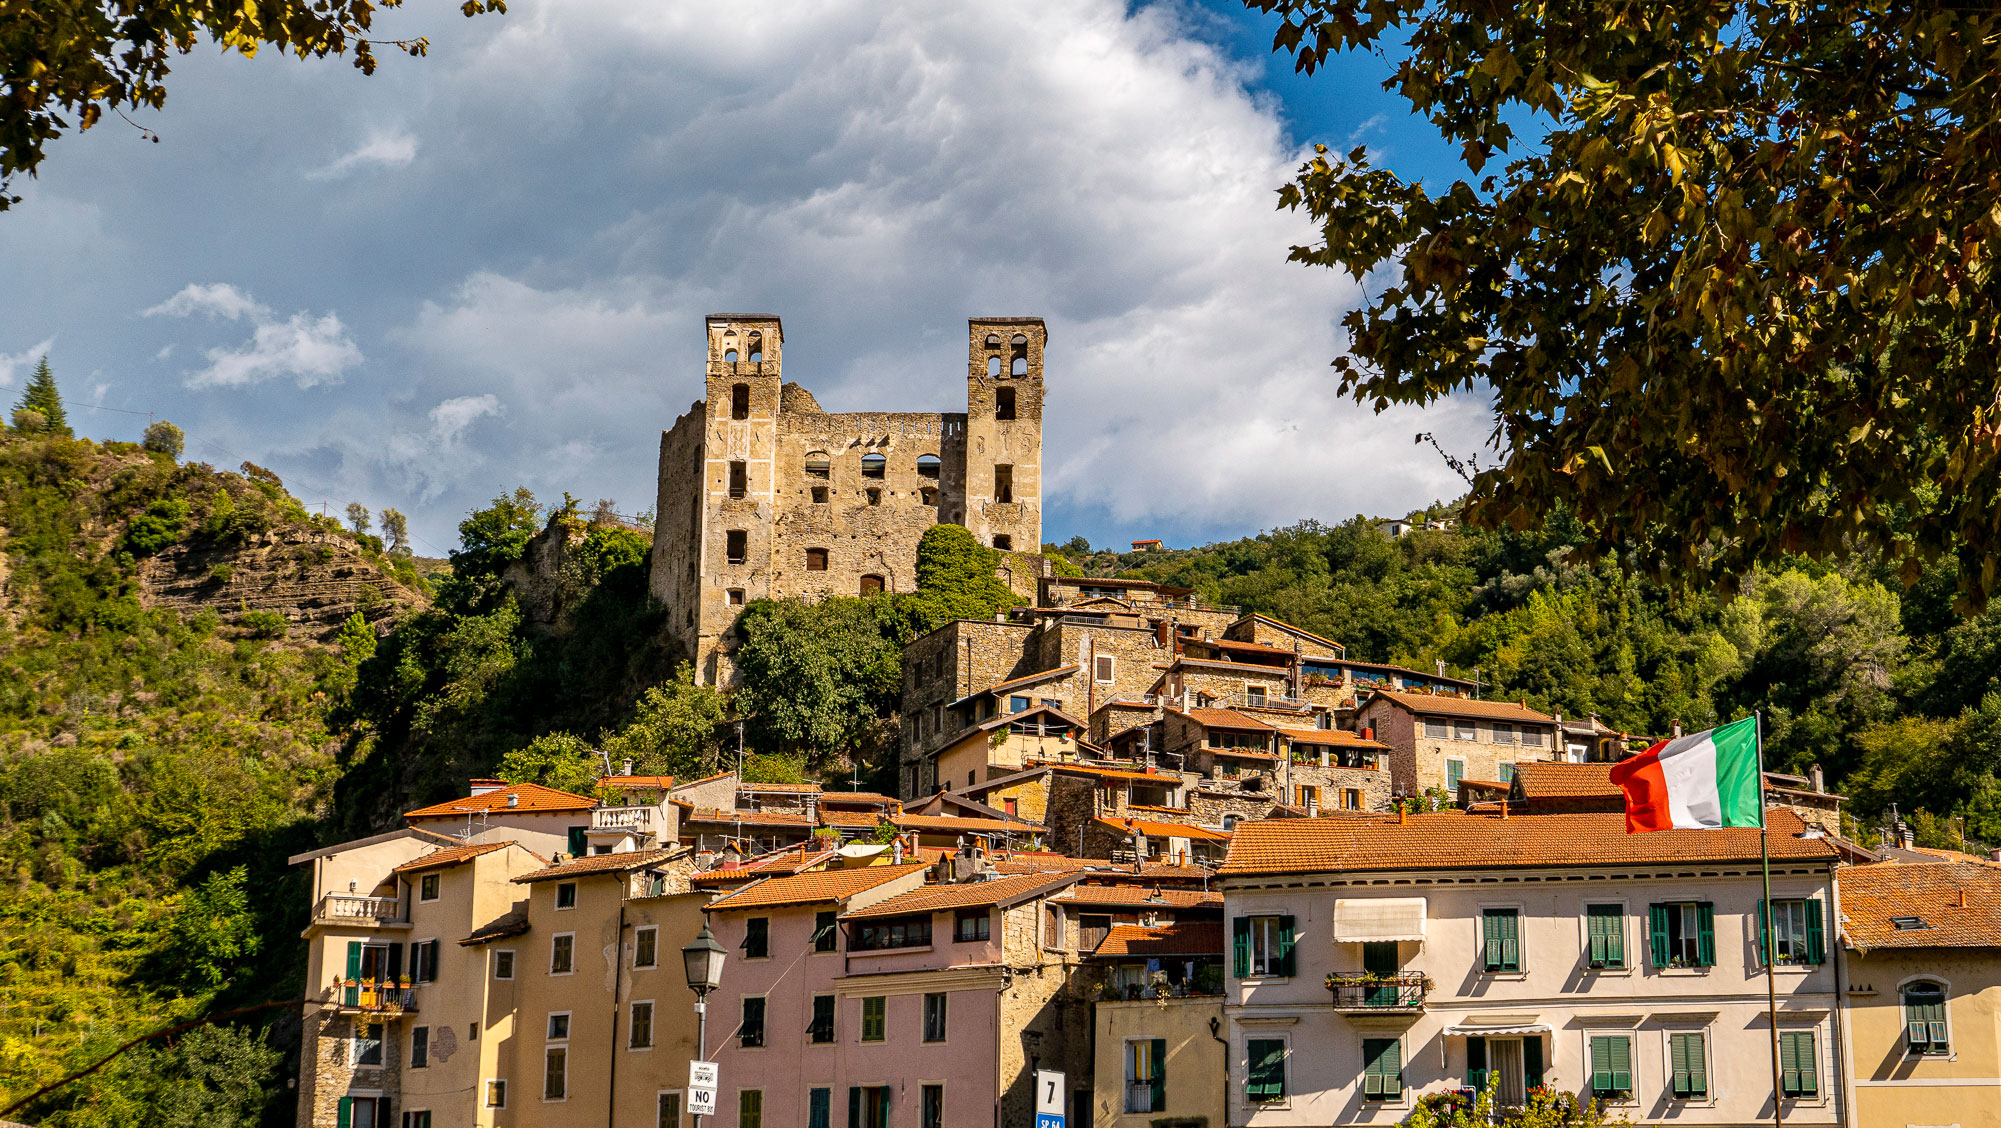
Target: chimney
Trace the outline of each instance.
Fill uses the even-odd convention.
[[[622,762],[622,775],[629,777],[633,775],[634,761],[630,758],[625,758]]]
[[[1825,793],[1823,768],[1817,763],[1810,767],[1809,772],[1812,790],[1817,793]]]
[[[1683,735],[1682,725],[1680,721],[1676,720],[1671,725],[1671,737],[1677,739]]]
[[[1507,821],[1509,817],[1509,806],[1507,797],[1504,796],[1500,801],[1500,816],[1503,821]]]
[[[1967,907],[1967,902],[1965,886],[1956,884],[1954,906],[1962,908]]]
[[[1364,726],[1361,732],[1362,739],[1366,741],[1375,741],[1375,736],[1373,726]]]
[[[1399,804],[1398,808],[1399,816],[1399,826],[1408,826],[1408,807],[1403,804]]]
[[[892,840],[892,864],[899,865],[903,864],[904,858],[904,847],[901,835]]]
[[[1910,826],[1900,820],[1896,827],[1899,846],[1907,850],[1912,849],[1915,844],[1915,837],[1914,832]]]
[[[469,795],[475,797],[499,790],[507,786],[505,781],[494,779],[471,779],[469,783]]]
[[[506,796],[506,807],[509,809],[517,809],[519,806],[519,801],[520,797],[518,793],[511,793]]]

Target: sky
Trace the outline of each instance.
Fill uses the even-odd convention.
[[[1315,238],[1305,218],[1276,210],[1276,193],[1318,141],[1343,150],[1361,143],[1402,176],[1450,180],[1459,168],[1431,126],[1382,89],[1383,61],[1349,56],[1307,79],[1269,50],[1274,21],[1222,0],[1015,0],[995,6],[892,0],[764,0],[754,5],[648,0],[511,0],[508,14],[466,20],[445,0],[378,13],[377,36],[429,36],[428,58],[387,54],[372,78],[341,62],[197,51],[176,65],[165,108],[59,140],[13,210],[0,213],[0,395],[12,402],[36,359],[48,354],[79,434],[133,440],[156,415],[187,429],[187,457],[231,469],[246,459],[276,471],[309,506],[404,510],[420,554],[443,555],[466,512],[522,485],[546,500],[611,498],[628,515],[652,509],[659,434],[701,394],[704,313],[760,310],[784,318],[787,373],[830,410],[964,410],[965,319],[1032,314],[1047,319],[1044,538],[1107,544],[1157,536],[1181,547],[1298,522],[1395,515],[1459,493],[1462,485],[1417,431],[1468,453],[1492,427],[1487,405],[1471,397],[1379,414],[1336,393],[1341,318],[1362,296],[1351,278],[1286,262],[1287,248]]]

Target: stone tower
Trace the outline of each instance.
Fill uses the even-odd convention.
[[[1040,317],[974,319],[969,322],[968,404],[964,448],[964,524],[982,544],[1013,551],[1040,553],[1040,477],[1042,452],[1043,361],[1047,332]]]

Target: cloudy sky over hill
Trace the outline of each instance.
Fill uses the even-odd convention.
[[[138,119],[164,138],[155,146],[118,120],[54,145],[44,175],[0,222],[0,393],[12,400],[31,362],[46,350],[69,399],[123,410],[73,412],[82,432],[131,439],[154,411],[190,430],[189,456],[230,468],[246,458],[275,469],[308,501],[404,508],[425,553],[442,553],[465,510],[520,483],[545,496],[613,497],[628,514],[651,508],[658,435],[700,393],[701,315],[716,310],[769,310],[785,318],[787,371],[830,409],[963,410],[963,322],[968,315],[1039,314],[1050,322],[1046,537],[1209,539],[1309,518],[1392,513],[1457,493],[1458,480],[1412,434],[1426,428],[1471,451],[1488,429],[1478,402],[1380,416],[1334,395],[1339,316],[1359,295],[1352,281],[1283,261],[1312,232],[1300,218],[1274,211],[1274,195],[1312,142],[1371,145],[1400,172],[1451,175],[1435,136],[1378,89],[1382,65],[1368,60],[1304,81],[1268,53],[1270,25],[1229,4],[1128,6],[1112,0],[1025,0],[993,5],[869,2],[695,4],[642,0],[513,0],[509,15],[465,21],[443,0],[411,0],[377,31],[432,37],[429,59],[387,58],[373,79],[340,64],[197,53],[178,67],[166,112]]]

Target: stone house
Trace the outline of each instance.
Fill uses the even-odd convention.
[[[1557,738],[1557,718],[1512,702],[1479,701],[1462,697],[1377,690],[1364,700],[1356,712],[1356,725],[1372,730],[1376,739],[1389,746],[1392,788],[1397,795],[1417,795],[1433,788],[1454,797],[1461,779],[1510,782],[1518,762],[1553,759]]]
[[[995,776],[1011,773],[1034,761],[1077,761],[1098,751],[1083,739],[1088,725],[1050,704],[1028,706],[1027,686],[1022,695],[1009,695],[1007,712],[970,727],[934,754],[936,777],[940,785],[971,787]]]
[[[1254,1127],[1401,1122],[1420,1096],[1493,1085],[1503,1106],[1519,1104],[1540,1085],[1605,1102],[1610,1114],[1634,1121],[1742,1125],[1772,1119],[1774,1099],[1765,958],[1760,942],[1761,832],[1752,828],[1626,834],[1622,814],[1477,815],[1451,811],[1432,814],[1264,821],[1240,826],[1220,876],[1232,945],[1223,1035],[1229,1041],[1228,1124]],[[1785,1121],[1798,1125],[1851,1123],[1839,1082],[1845,1060],[1836,1015],[1841,1000],[1825,924],[1838,918],[1833,875],[1841,856],[1827,839],[1806,838],[1799,818],[1779,811],[1771,816],[1771,879],[1780,930],[1775,962],[1779,1038],[1789,1066],[1778,1098]]]
[[[915,590],[916,545],[926,529],[943,521],[963,525],[991,547],[1035,555],[1041,546],[1041,432],[1046,329],[1040,318],[987,318],[968,321],[967,409],[964,413],[825,412],[804,387],[783,382],[783,331],[779,317],[759,314],[716,314],[706,318],[705,394],[662,435],[650,587],[704,684],[731,684],[732,627],[748,600]]]

